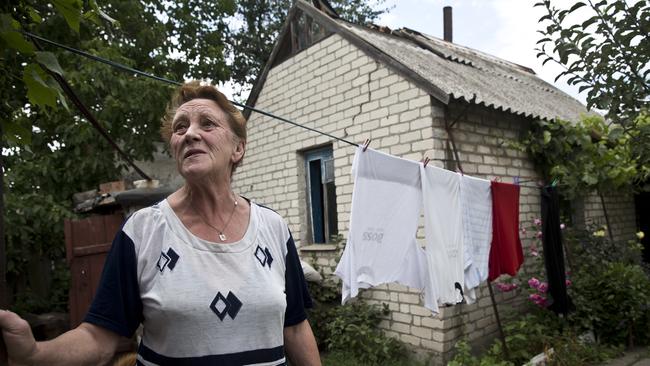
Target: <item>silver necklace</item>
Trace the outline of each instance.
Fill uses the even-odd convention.
[[[231,212],[228,220],[225,224],[222,230],[216,227],[211,224],[200,215],[196,209],[195,211],[201,220],[207,225],[218,232],[218,236],[221,241],[224,242],[228,239],[224,233],[224,232],[233,218],[235,210],[238,205],[238,201],[235,197],[233,208]]]

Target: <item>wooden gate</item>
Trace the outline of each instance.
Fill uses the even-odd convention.
[[[65,220],[66,259],[71,269],[71,279],[69,297],[70,319],[70,327],[74,328],[80,324],[85,316],[94,297],[101,275],[106,257],[116,233],[120,230],[124,217],[121,212],[109,215],[98,215],[76,220]]]

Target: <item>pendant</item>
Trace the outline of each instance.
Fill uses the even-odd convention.
[[[224,235],[221,231],[219,234],[219,237],[222,242],[225,241],[226,241],[227,237],[226,239],[225,233]]]

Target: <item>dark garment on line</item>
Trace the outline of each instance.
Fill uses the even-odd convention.
[[[566,314],[574,309],[574,305],[567,293],[565,265],[561,231],[560,224],[560,216],[559,199],[557,187],[548,186],[541,189],[542,236],[544,260],[547,275],[549,295],[547,307],[557,314]]]

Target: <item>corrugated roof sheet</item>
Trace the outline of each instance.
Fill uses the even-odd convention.
[[[376,48],[404,65],[455,99],[462,99],[496,109],[533,118],[577,120],[581,114],[587,113],[587,108],[577,100],[536,76],[532,70],[481,52],[413,31],[405,28],[393,31],[389,34],[336,19],[337,23]]]

